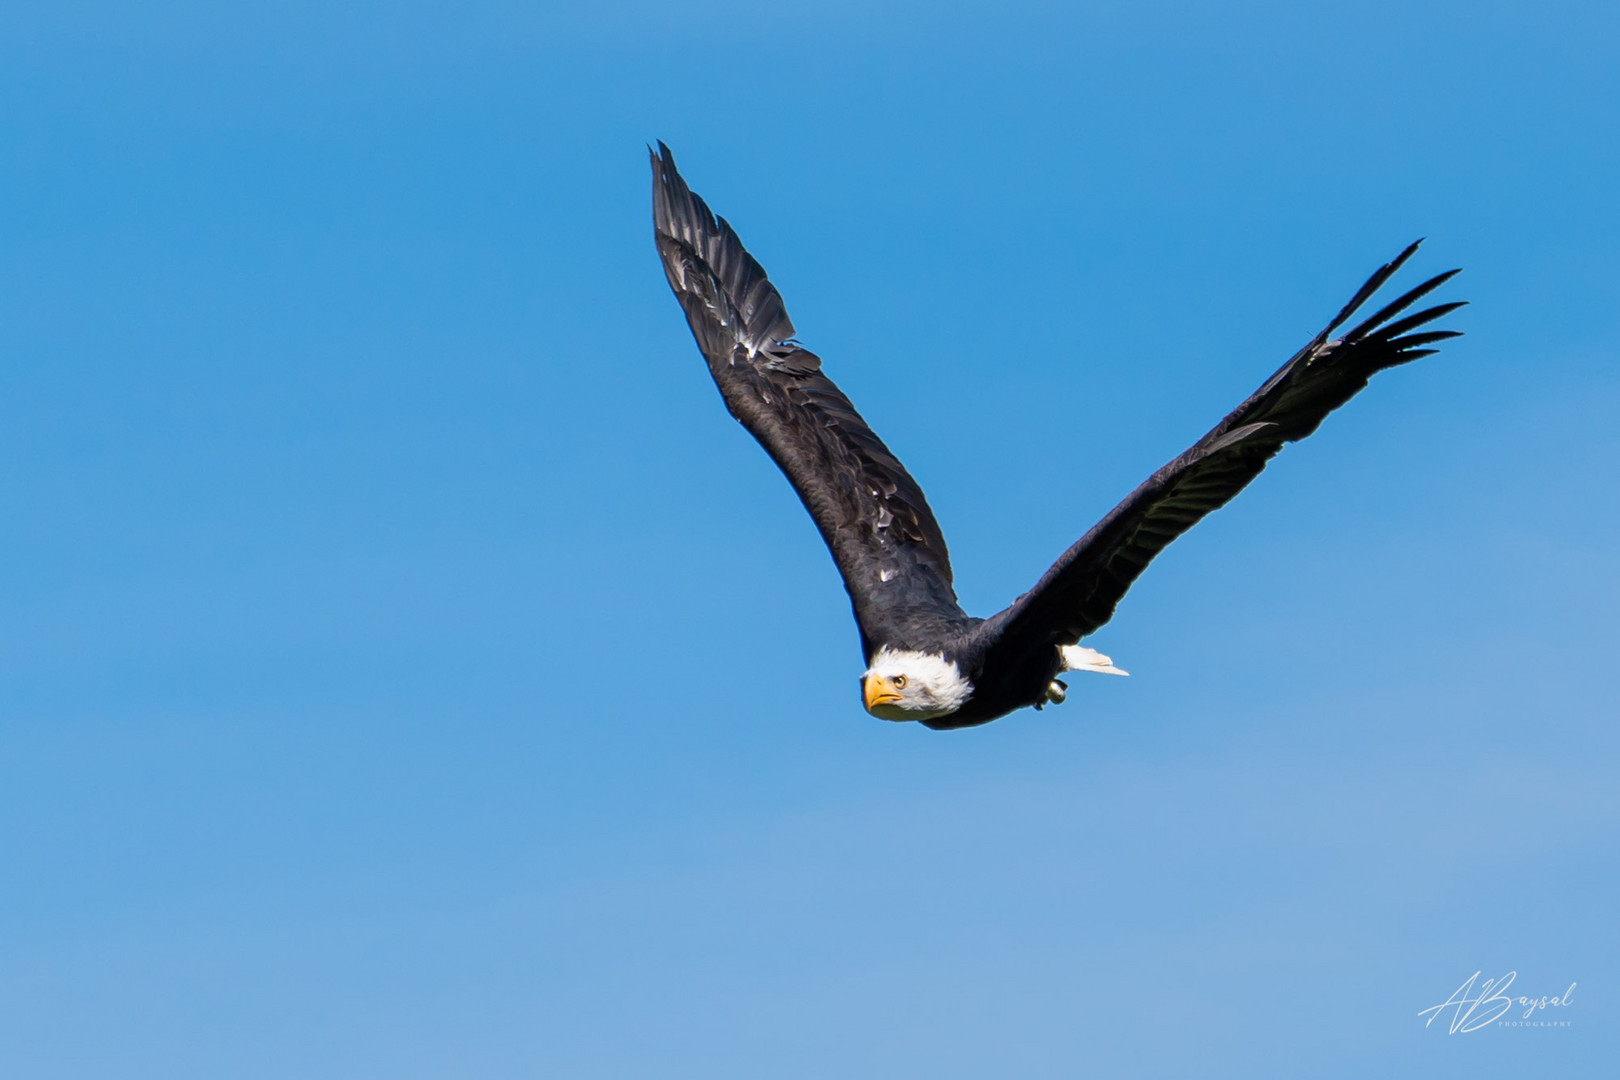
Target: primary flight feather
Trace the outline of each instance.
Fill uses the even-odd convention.
[[[780,296],[724,218],[717,218],[679,175],[666,145],[651,154],[656,245],[666,274],[728,409],[754,435],[794,486],[832,553],[852,602],[867,665],[862,681],[863,702],[872,715],[945,729],[982,724],[1023,707],[1064,701],[1066,686],[1057,676],[1071,670],[1124,674],[1105,656],[1078,643],[1107,622],[1130,585],[1161,550],[1248,484],[1285,443],[1305,438],[1380,371],[1431,354],[1430,346],[1458,332],[1419,329],[1463,305],[1454,301],[1402,314],[1459,271],[1440,274],[1404,293],[1338,337],[1333,337],[1418,248],[1415,242],[1373,275],[1328,325],[1202,439],[1156,472],[1061,556],[1030,591],[987,620],[966,615],[957,602],[945,540],[918,484],[825,373],[820,358],[799,344]]]

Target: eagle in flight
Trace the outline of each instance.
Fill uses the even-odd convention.
[[[1206,435],[1147,479],[1061,556],[1030,590],[989,619],[968,616],[957,603],[945,540],[918,484],[825,373],[820,358],[799,344],[781,297],[725,219],[716,217],[679,175],[669,149],[661,143],[651,157],[656,244],[664,271],[729,411],[759,442],[791,482],[830,549],[852,603],[867,666],[861,680],[864,707],[876,717],[947,729],[983,724],[1023,707],[1063,702],[1068,687],[1058,676],[1071,670],[1126,675],[1107,657],[1078,643],[1108,622],[1126,591],[1156,555],[1206,515],[1225,504],[1257,476],[1285,443],[1303,439],[1382,370],[1434,353],[1432,345],[1458,332],[1419,329],[1463,305],[1452,301],[1398,317],[1458,272],[1441,273],[1401,295],[1340,336],[1332,336],[1415,253],[1416,242],[1371,276],[1330,323]]]

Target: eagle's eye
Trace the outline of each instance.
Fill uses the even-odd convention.
[[[902,674],[894,677],[893,682],[894,686],[898,689],[903,689],[906,685],[907,681],[907,677]]]

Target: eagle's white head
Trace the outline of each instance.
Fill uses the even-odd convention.
[[[899,721],[934,719],[955,712],[973,692],[973,684],[962,675],[956,664],[939,655],[884,647],[879,650],[862,678],[864,704],[868,712],[881,719]]]

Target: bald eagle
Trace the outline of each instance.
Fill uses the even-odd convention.
[[[863,704],[874,717],[947,729],[983,724],[1023,707],[1063,702],[1068,686],[1057,676],[1072,671],[1125,675],[1109,658],[1078,643],[1108,622],[1126,591],[1157,553],[1252,481],[1285,443],[1303,439],[1380,371],[1434,353],[1429,346],[1458,333],[1419,329],[1463,305],[1453,301],[1396,318],[1459,271],[1438,274],[1395,299],[1338,338],[1332,337],[1419,247],[1415,242],[1371,276],[1331,322],[1204,437],[1152,475],[1061,556],[1030,590],[990,618],[969,617],[957,603],[945,540],[918,484],[823,370],[821,359],[800,344],[778,293],[725,219],[716,217],[678,174],[671,152],[662,142],[651,156],[656,244],[665,273],[727,407],[786,474],[828,545],[850,597],[867,667],[861,678]]]

